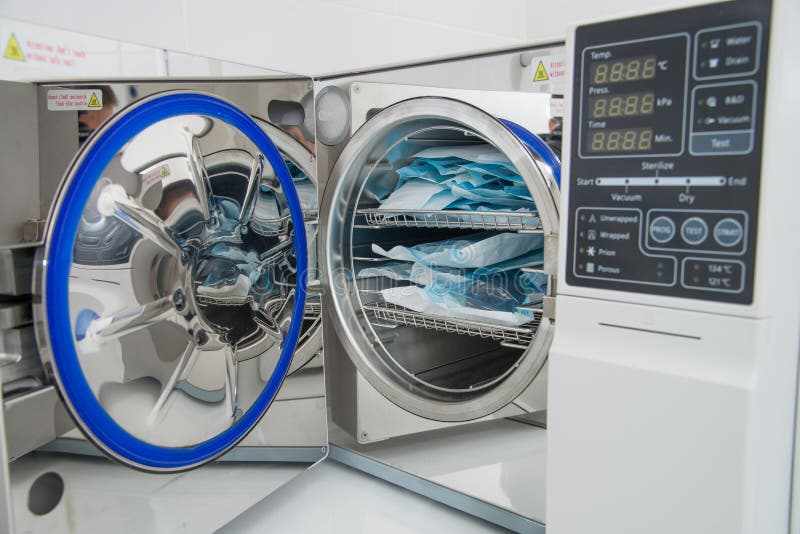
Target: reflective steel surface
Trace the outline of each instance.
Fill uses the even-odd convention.
[[[106,167],[83,211],[74,247],[69,282],[69,308],[76,349],[83,374],[102,407],[125,431],[150,444],[171,447],[187,447],[209,440],[231,426],[249,409],[274,372],[278,357],[264,354],[280,345],[291,321],[296,272],[287,202],[273,170],[251,140],[229,124],[206,116],[182,115],[153,124],[128,142]],[[309,180],[301,171],[293,179]]]

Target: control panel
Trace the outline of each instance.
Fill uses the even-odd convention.
[[[571,285],[737,303],[752,303],[761,161],[761,146],[771,2],[736,1],[577,27],[575,41],[566,278]]]

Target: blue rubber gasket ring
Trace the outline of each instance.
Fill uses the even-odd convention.
[[[551,148],[539,137],[520,125],[505,119],[499,119],[511,132],[551,167],[555,180],[560,189],[561,169],[561,164],[559,158]]]
[[[253,119],[228,102],[209,95],[197,93],[168,93],[137,105],[126,111],[113,123],[99,132],[75,170],[61,197],[61,209],[54,217],[46,268],[45,287],[47,324],[53,358],[60,380],[63,394],[69,398],[75,414],[101,443],[119,456],[142,467],[160,470],[178,470],[211,460],[235,445],[258,421],[274,399],[289,368],[301,329],[306,297],[307,267],[307,246],[301,207],[289,172],[277,148]],[[105,411],[92,391],[81,368],[76,351],[69,311],[69,274],[72,262],[72,253],[81,214],[97,181],[106,167],[127,142],[146,128],[164,119],[188,114],[206,116],[220,120],[238,129],[262,151],[277,175],[285,194],[294,228],[294,247],[297,260],[297,282],[291,324],[282,344],[282,351],[275,369],[264,389],[247,412],[229,428],[207,441],[189,447],[161,447],[138,439],[125,430]]]

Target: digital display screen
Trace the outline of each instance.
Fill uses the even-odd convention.
[[[581,50],[579,125],[579,152],[582,158],[635,158],[653,155],[680,155],[684,149],[687,111],[688,69],[690,37],[684,33],[660,37],[589,46]]]
[[[638,152],[648,151],[652,149],[653,141],[653,128],[629,128],[625,129],[599,130],[592,131],[589,137],[588,152],[615,153]]]
[[[590,118],[595,119],[649,115],[654,112],[655,98],[655,92],[642,92],[640,93],[633,93],[613,95],[607,95],[589,98]]]
[[[648,55],[629,58],[605,61],[593,63],[590,70],[590,77],[593,84],[598,85],[614,83],[653,79],[656,74],[656,55]]]

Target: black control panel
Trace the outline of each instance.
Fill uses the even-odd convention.
[[[567,280],[571,285],[737,303],[752,303],[759,194],[770,1],[736,1],[577,27],[575,44],[570,172]]]

